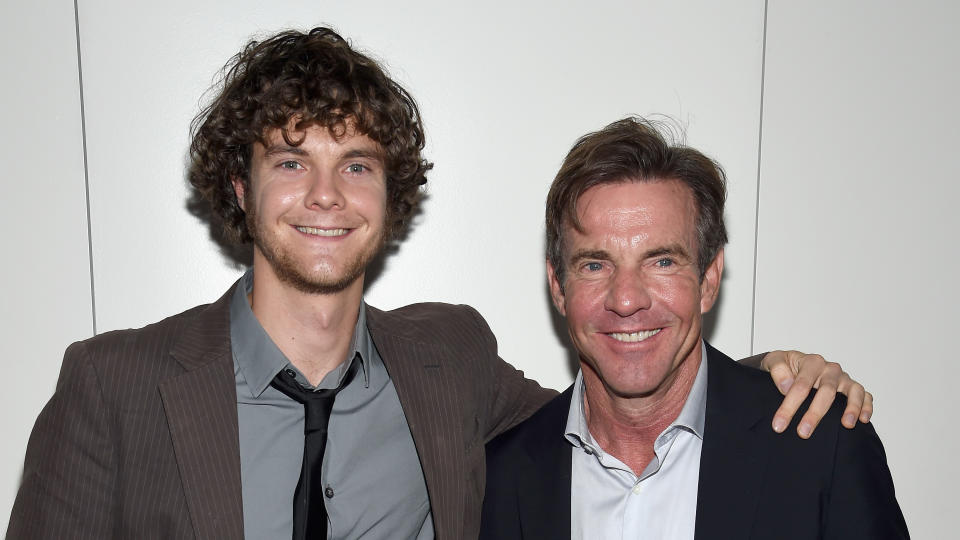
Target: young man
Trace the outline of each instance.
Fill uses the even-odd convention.
[[[483,319],[470,307],[422,303],[386,313],[362,303],[366,266],[385,244],[399,238],[416,207],[429,164],[421,155],[425,140],[415,101],[373,62],[328,28],[305,33],[289,31],[249,45],[230,61],[218,96],[197,119],[191,150],[190,182],[206,198],[234,241],[254,243],[254,266],[214,304],[200,306],[142,329],[108,333],[71,346],[66,353],[57,391],[37,421],[27,453],[23,481],[8,529],[12,538],[194,537],[199,538],[473,538],[478,534],[484,475],[484,444],[528,416],[553,396],[497,357],[495,340]],[[821,373],[827,401],[839,384],[863,401],[863,390],[816,357],[802,357],[804,368],[790,399],[797,399]],[[823,413],[813,409],[804,417],[814,421]]]

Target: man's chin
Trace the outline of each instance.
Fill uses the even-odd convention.
[[[357,281],[362,279],[363,275],[362,269],[358,271],[345,272],[338,275],[330,273],[315,275],[309,275],[288,269],[275,269],[280,281],[303,293],[315,295],[329,295],[339,293],[354,285]]]
[[[259,253],[280,282],[302,293],[314,295],[329,295],[339,293],[355,285],[358,281],[362,282],[366,267],[377,254],[379,250],[372,250],[357,255],[354,259],[345,261],[332,258],[322,261],[312,261],[304,260],[287,251],[279,249],[271,249],[274,245],[257,242],[255,237],[255,244]]]
[[[618,397],[628,399],[648,398],[654,396],[657,392],[663,388],[663,380],[653,382],[643,381],[628,385],[621,384],[612,388],[612,393]]]
[[[660,359],[648,358],[648,359],[632,362],[618,374],[614,371],[608,372],[604,384],[610,394],[622,399],[650,398],[664,393],[667,388],[672,384],[676,376],[676,371],[670,363]]]

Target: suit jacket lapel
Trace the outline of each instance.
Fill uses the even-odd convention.
[[[738,365],[708,344],[708,382],[704,440],[701,454],[695,538],[748,538],[758,502],[756,495],[766,472],[769,453],[765,450],[770,443],[770,436],[764,430],[772,429],[761,420],[770,414],[735,382]]]
[[[550,402],[532,419],[535,423],[523,444],[528,462],[521,472],[517,494],[523,538],[538,539],[553,539],[570,538],[571,528],[571,483],[572,447],[563,436],[571,400],[572,386],[562,394]]]
[[[466,464],[462,421],[457,415],[444,413],[458,410],[458,396],[449,389],[457,387],[449,379],[460,375],[443,370],[444,360],[450,353],[445,347],[409,337],[404,332],[403,321],[367,305],[367,323],[372,338],[395,387],[421,463],[431,505],[436,537],[441,538],[459,538],[463,535],[461,517],[466,510],[464,506],[465,497],[461,490],[466,489],[461,480]]]
[[[239,454],[239,436],[235,386],[230,341],[229,303],[233,291],[232,287],[221,299],[200,312],[195,321],[184,333],[170,353],[184,369],[184,373],[160,383],[160,390],[188,508],[197,539],[243,539],[243,524]]]

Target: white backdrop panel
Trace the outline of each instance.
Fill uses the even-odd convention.
[[[0,161],[3,171],[3,189],[0,229],[5,232],[3,263],[0,268],[3,296],[0,320],[4,339],[0,340],[0,378],[3,382],[0,405],[0,538],[5,535],[9,513],[19,484],[27,438],[40,409],[52,394],[65,347],[72,342],[93,335],[77,53],[74,7],[71,0],[39,0],[33,3],[7,2],[0,4],[0,69],[4,76],[0,91]]]
[[[269,33],[281,28],[330,24],[382,61],[420,102],[428,131],[428,152],[437,165],[429,178],[429,198],[412,234],[368,290],[368,301],[385,309],[423,300],[471,303],[484,313],[499,338],[503,356],[546,385],[560,388],[572,379],[565,352],[554,331],[544,283],[543,254],[543,203],[550,180],[574,138],[627,114],[667,113],[687,124],[690,142],[722,161],[731,176],[729,273],[714,341],[734,355],[749,353],[763,9],[762,2],[597,2],[573,8],[550,2],[489,2],[479,6],[461,6],[446,2],[279,2],[184,0],[151,3],[87,0],[80,3],[98,329],[102,330],[141,325],[217,297],[240,272],[225,262],[201,224],[185,210],[185,159],[188,140],[187,126],[214,74],[251,34]]]
[[[438,165],[430,177],[430,197],[412,235],[367,292],[370,302],[385,308],[425,299],[472,303],[484,313],[499,336],[503,355],[548,386],[563,387],[571,378],[555,335],[542,278],[542,205],[549,182],[574,138],[628,113],[667,113],[688,127],[690,143],[722,161],[731,179],[727,273],[713,341],[733,355],[785,345],[820,351],[842,362],[880,396],[878,419],[909,524],[916,537],[945,537],[949,485],[957,482],[957,437],[947,435],[948,384],[960,371],[949,360],[945,336],[958,295],[947,286],[948,269],[960,259],[950,236],[960,221],[952,210],[958,166],[943,159],[958,145],[957,38],[948,23],[959,15],[953,4],[925,4],[906,14],[900,3],[770,3],[765,101],[756,339],[750,340],[763,14],[763,2],[593,2],[588,13],[547,2],[492,2],[480,7],[456,7],[446,3],[236,2],[191,1],[131,5],[120,1],[79,0],[79,14],[87,123],[98,331],[141,325],[218,296],[238,274],[209,239],[206,227],[186,211],[185,163],[188,125],[215,73],[250,35],[327,23],[385,62],[421,103],[428,130],[429,155]],[[2,399],[5,452],[0,478],[0,517],[9,515],[29,427],[52,390],[64,346],[93,332],[73,3],[48,0],[28,5],[3,4],[0,31],[4,73],[15,73],[0,90],[3,136],[0,157],[8,176],[2,224],[15,233],[30,227],[30,234],[8,235],[11,257],[3,269],[6,298],[1,321],[12,339],[5,340],[3,376],[10,383]],[[896,370],[903,358],[922,359],[939,381]],[[924,441],[924,460],[910,460],[909,442]]]
[[[952,423],[954,384],[960,377],[952,335],[958,320],[955,310],[960,298],[954,283],[960,256],[956,235],[960,225],[956,204],[960,194],[960,165],[955,157],[960,143],[960,74],[960,38],[955,29],[960,10],[957,3],[846,2],[770,2],[768,20],[758,245],[756,348],[791,342],[840,360],[878,396],[877,429],[883,439],[906,520],[915,538],[955,537],[951,516],[960,477],[956,463],[960,442]]]

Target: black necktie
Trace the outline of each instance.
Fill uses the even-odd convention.
[[[287,370],[281,370],[273,380],[272,386],[294,400],[304,405],[305,411],[304,438],[304,453],[301,474],[294,494],[293,519],[293,540],[325,540],[327,532],[327,514],[324,504],[324,493],[321,477],[322,464],[327,438],[327,429],[330,415],[337,393],[349,384],[356,373],[359,362],[352,362],[346,375],[337,388],[312,391],[304,389]]]

